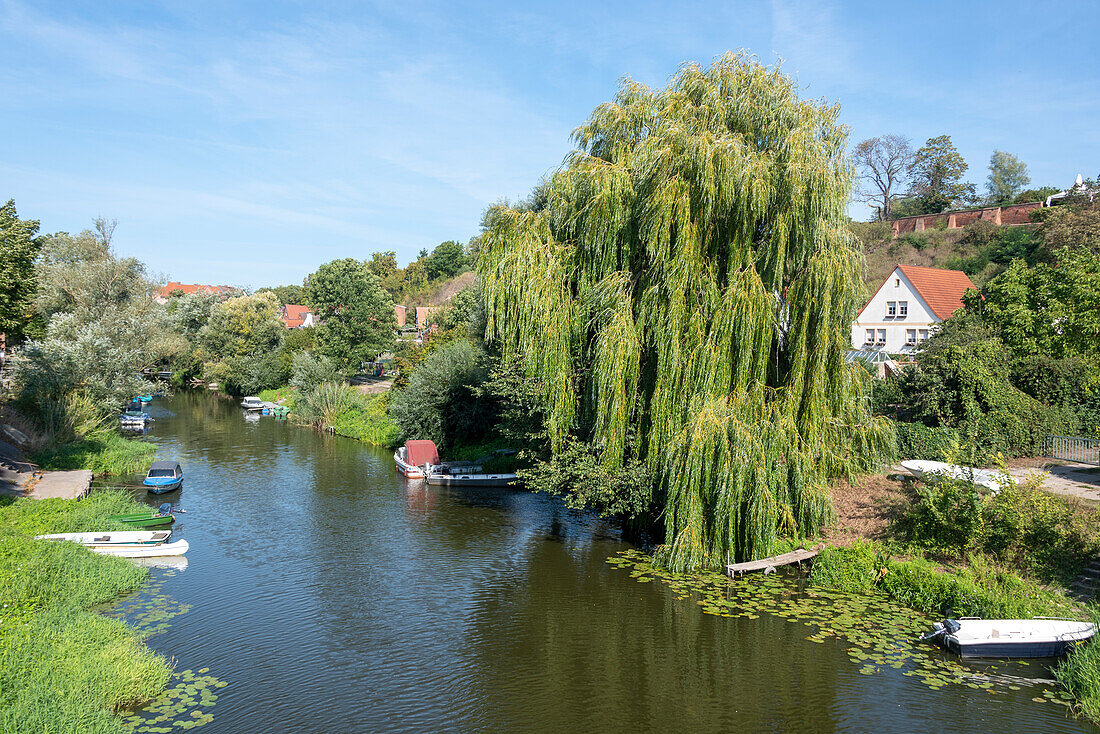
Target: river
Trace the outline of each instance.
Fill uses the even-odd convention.
[[[234,403],[203,393],[182,393],[149,407],[156,420],[148,438],[159,445],[159,458],[180,460],[186,480],[179,493],[142,499],[153,505],[168,499],[186,510],[175,531],[191,543],[185,571],[153,570],[157,593],[191,606],[148,644],[176,661],[177,670],[206,670],[225,683],[202,734],[268,732],[487,731],[499,732],[840,731],[1068,732],[1097,731],[1056,704],[1032,702],[1053,684],[1027,684],[996,693],[951,684],[936,691],[895,669],[863,675],[836,639],[813,644],[805,627],[765,613],[754,619],[730,619],[703,614],[697,604],[660,583],[640,583],[605,560],[628,547],[613,525],[564,507],[554,499],[519,491],[427,488],[396,475],[390,453],[351,440],[322,434],[268,418],[247,419]],[[1024,674],[1040,680],[1051,676],[1034,664]]]

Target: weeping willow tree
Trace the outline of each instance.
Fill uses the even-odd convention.
[[[573,135],[577,148],[547,182],[535,206],[497,207],[488,216],[477,267],[485,288],[489,338],[497,340],[506,359],[517,358],[543,389],[552,448],[557,451],[578,427],[587,424],[607,467],[620,466],[629,455],[647,462],[664,497],[666,540],[657,558],[674,571],[770,555],[781,537],[813,534],[829,520],[833,509],[826,489],[829,478],[870,469],[889,446],[889,425],[869,415],[866,371],[843,360],[861,291],[862,255],[843,224],[851,182],[837,106],[799,99],[792,79],[744,54],[726,54],[709,67],[685,64],[663,90],[625,80],[614,102],[601,105]]]

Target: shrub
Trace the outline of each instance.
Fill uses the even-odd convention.
[[[325,355],[315,356],[311,353],[302,351],[294,354],[291,363],[291,371],[290,386],[294,388],[303,394],[312,390],[323,383],[340,381],[341,377],[340,370],[334,361]]]
[[[897,422],[895,426],[897,438],[898,456],[904,459],[947,461],[958,448],[959,436],[955,429],[944,427],[930,427],[920,423]]]
[[[917,490],[917,500],[901,523],[904,531],[910,540],[926,546],[963,554],[982,533],[982,500],[976,486],[971,482],[943,477],[934,482],[922,485]]]

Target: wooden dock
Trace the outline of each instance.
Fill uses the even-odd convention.
[[[791,552],[759,560],[727,565],[726,572],[732,578],[748,572],[765,571],[787,565],[800,564],[813,558],[818,554],[819,550],[799,549]]]

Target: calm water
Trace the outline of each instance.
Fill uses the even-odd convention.
[[[387,452],[265,418],[249,422],[233,404],[198,392],[154,403],[151,439],[160,444],[162,458],[179,458],[187,476],[182,492],[164,496],[188,510],[176,532],[191,543],[186,570],[168,575],[160,591],[193,607],[149,643],[185,669],[208,668],[227,683],[202,734],[227,732],[522,731],[574,732],[633,731],[897,731],[1040,732],[1097,731],[1069,718],[1061,706],[1032,703],[1042,686],[996,696],[956,685],[935,691],[895,670],[861,676],[838,642],[808,643],[807,628],[765,614],[756,620],[711,617],[658,583],[640,584],[604,560],[626,546],[613,526],[564,508],[552,499],[516,491],[435,489],[406,483],[395,472]],[[1049,677],[1045,670],[1031,665],[1026,676]]]

